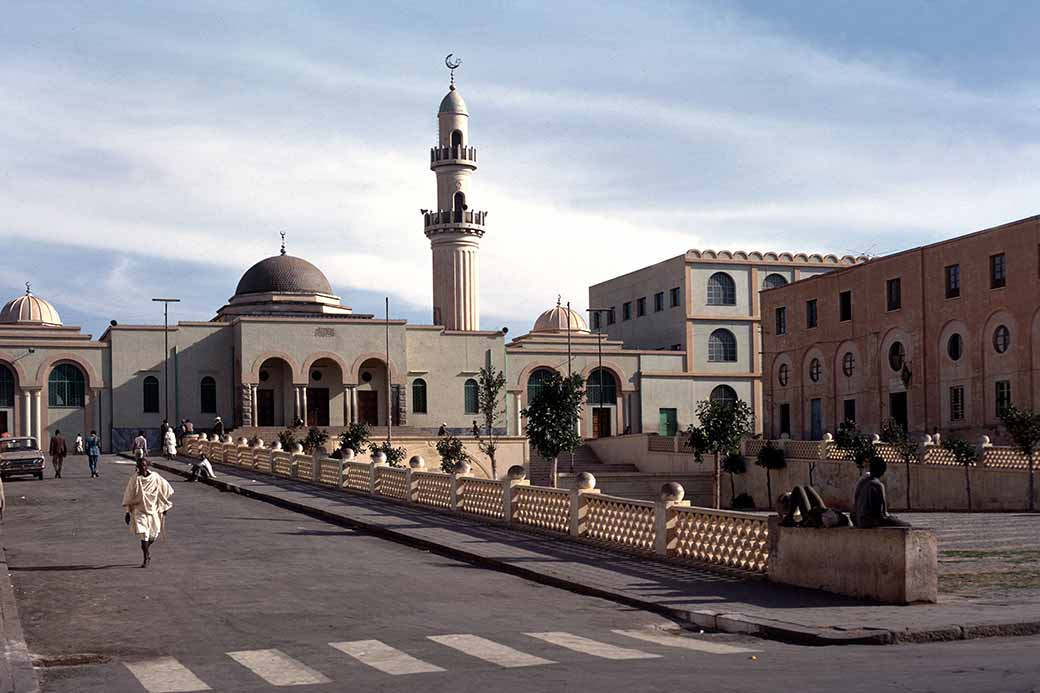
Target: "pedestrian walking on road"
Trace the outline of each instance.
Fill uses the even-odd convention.
[[[98,478],[99,474],[97,468],[101,451],[99,438],[95,430],[91,430],[85,444],[85,449],[88,460],[89,467],[92,478]]]
[[[74,444],[75,448],[75,454],[80,455],[84,454],[85,450],[84,445],[84,439],[82,433],[77,433]]]
[[[136,464],[136,473],[129,479],[125,489],[122,504],[125,511],[124,520],[133,534],[140,539],[143,558],[141,568],[147,567],[150,562],[150,548],[161,532],[166,514],[173,506],[171,498],[174,493],[172,486],[156,472],[150,471],[147,460],[139,459]]]
[[[177,442],[175,433],[172,428],[167,428],[164,436],[163,445],[163,453],[166,458],[171,460],[177,456]]]
[[[67,444],[65,438],[61,434],[60,430],[56,430],[50,441],[49,452],[52,458],[52,462],[55,472],[55,478],[61,478],[63,462],[67,454]]]
[[[132,447],[132,453],[135,460],[142,460],[146,457],[148,449],[148,444],[146,439],[143,430],[138,432],[138,436],[133,440]]]

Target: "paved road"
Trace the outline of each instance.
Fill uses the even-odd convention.
[[[921,646],[806,648],[733,636],[680,634],[656,616],[471,566],[350,531],[205,486],[173,480],[176,493],[166,535],[155,545],[152,567],[139,570],[139,547],[124,525],[118,500],[131,467],[106,458],[100,479],[90,480],[79,459],[72,459],[62,480],[11,482],[6,486],[9,505],[2,532],[30,651],[57,665],[63,656],[92,653],[109,659],[102,663],[41,668],[44,691],[90,693],[189,691],[359,690],[402,691],[554,690],[653,691],[672,687],[746,691],[783,689],[869,691],[898,686],[904,690],[1028,690],[1040,681],[1039,638],[976,641]]]

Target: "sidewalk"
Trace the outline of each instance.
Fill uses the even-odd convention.
[[[690,627],[749,634],[794,643],[824,645],[917,642],[1040,633],[1040,592],[1030,591],[988,598],[941,595],[938,605],[888,606],[816,591],[772,584],[760,579],[735,576],[613,552],[584,543],[521,531],[464,516],[257,473],[217,464],[218,476],[212,485],[388,539],[583,594],[599,597],[664,615]],[[154,460],[154,467],[186,476],[187,465]]]

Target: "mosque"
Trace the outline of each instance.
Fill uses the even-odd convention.
[[[98,340],[62,322],[56,308],[30,290],[6,303],[0,313],[0,431],[47,439],[56,428],[72,435],[94,429],[100,433],[105,451],[124,449],[141,428],[155,440],[162,420],[191,419],[200,430],[207,430],[218,415],[235,433],[287,427],[299,418],[314,426],[334,428],[359,420],[379,429],[390,424],[403,434],[431,435],[441,426],[467,433],[478,416],[477,376],[488,363],[505,372],[507,381],[503,434],[522,436],[521,411],[550,371],[582,373],[589,381],[589,400],[578,426],[586,438],[657,429],[658,411],[667,408],[680,412],[680,420],[691,421],[693,405],[682,353],[624,348],[621,342],[590,331],[582,315],[558,304],[540,314],[529,333],[506,342],[505,332],[480,330],[478,254],[486,230],[487,212],[472,209],[470,182],[477,168],[477,151],[469,139],[469,111],[453,81],[438,110],[438,142],[430,151],[430,165],[437,182],[437,208],[422,211],[424,232],[430,242],[433,267],[432,324],[424,325],[355,313],[339,299],[324,272],[307,260],[281,252],[256,263],[243,273],[232,296],[208,322],[183,321],[169,326],[112,324]]]

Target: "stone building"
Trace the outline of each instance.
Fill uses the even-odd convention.
[[[866,263],[762,292],[761,300],[764,319],[765,433],[774,438],[786,433],[796,438],[817,439],[846,419],[876,433],[885,419],[894,419],[913,433],[950,432],[969,439],[981,434],[998,435],[999,413],[1007,404],[1031,408],[1040,407],[1040,217],[1033,217],[872,260]]]
[[[678,404],[679,425],[696,422],[694,407],[702,399],[740,399],[752,404],[759,429],[762,421],[760,291],[853,265],[865,258],[796,253],[690,250],[684,254],[589,287],[589,305],[600,310],[592,313],[592,329],[630,349],[649,351],[675,351],[682,356],[682,371],[669,375],[653,385],[656,397]],[[644,432],[665,431],[674,426],[673,412],[669,406],[660,412],[647,411],[642,414]]]

